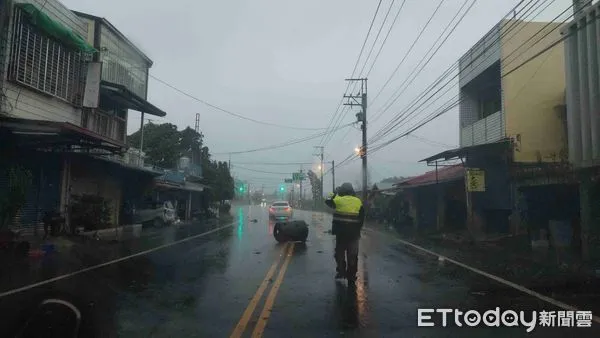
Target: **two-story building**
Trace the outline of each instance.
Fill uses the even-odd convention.
[[[17,171],[27,178],[25,202],[16,219],[10,220],[13,227],[31,228],[36,233],[46,211],[60,211],[67,219],[67,223],[75,222],[74,210],[90,210],[73,205],[85,195],[103,201],[110,225],[120,224],[122,206],[127,198],[126,193],[136,193],[134,189],[123,189],[123,184],[141,187],[136,181],[149,182],[159,173],[123,163],[123,155],[127,149],[125,142],[128,111],[135,110],[164,117],[164,112],[147,102],[147,76],[151,61],[106,20],[73,12],[56,0],[5,0],[0,3],[0,132],[2,150],[0,157],[0,191],[19,185],[20,180],[9,174]]]
[[[465,165],[467,173],[466,187],[467,192],[468,224],[472,233],[478,236],[488,233],[505,233],[518,230],[518,214],[516,206],[519,192],[527,193],[531,205],[545,205],[544,209],[561,202],[556,199],[549,201],[550,191],[560,191],[567,201],[572,197],[576,189],[557,178],[565,176],[559,174],[566,157],[565,89],[564,60],[563,45],[559,43],[539,57],[531,58],[561,37],[557,23],[537,22],[527,22],[519,20],[502,20],[459,59],[459,123],[460,147],[426,158],[428,163],[457,159],[461,159]]]
[[[130,112],[136,111],[140,117],[140,125],[146,114],[163,117],[167,114],[147,101],[149,69],[154,62],[146,55],[122,33],[106,19],[80,12],[73,11],[85,23],[87,30],[86,40],[97,49],[87,75],[95,80],[88,79],[89,83],[97,84],[97,92],[90,96],[90,101],[82,110],[82,126],[98,134],[120,142],[126,143],[127,123]],[[124,156],[98,156],[96,161],[90,161],[86,158],[82,158],[71,172],[71,195],[80,196],[93,191],[115,201],[114,219],[123,221],[128,208],[140,204],[144,195],[148,195],[153,184],[152,178],[161,174],[158,170],[144,167],[143,158],[138,159],[140,166],[133,165],[133,159],[139,150],[130,148]],[[96,184],[98,175],[107,169],[111,174],[112,184]]]

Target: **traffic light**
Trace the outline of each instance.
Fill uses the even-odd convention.
[[[285,189],[284,185],[280,185],[280,190],[282,193]]]

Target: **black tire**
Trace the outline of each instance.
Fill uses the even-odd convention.
[[[286,236],[284,235],[282,231],[281,226],[279,223],[276,223],[273,230],[273,235],[277,242],[282,243],[282,242],[286,242],[287,240]]]
[[[302,234],[301,242],[305,243],[307,240],[309,232],[308,228],[304,229],[304,230]]]

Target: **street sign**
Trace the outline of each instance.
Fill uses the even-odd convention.
[[[297,172],[299,173],[293,173],[293,177],[292,180],[295,181],[303,181],[305,178],[304,173]]]
[[[467,190],[470,192],[485,192],[485,173],[483,170],[474,168],[468,168],[466,172]]]
[[[284,182],[287,183],[293,183],[293,180],[291,179],[285,179]]]

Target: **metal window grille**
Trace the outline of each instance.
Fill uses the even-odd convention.
[[[9,77],[12,81],[64,100],[76,105],[80,105],[82,100],[84,83],[83,73],[84,63],[88,55],[74,49],[54,39],[47,36],[30,23],[20,8],[15,8],[12,30],[12,44],[11,61]]]

